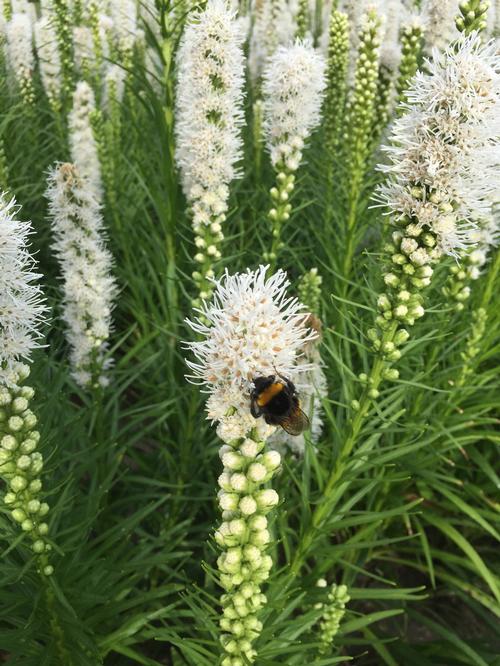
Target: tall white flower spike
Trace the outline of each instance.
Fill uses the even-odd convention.
[[[264,123],[264,131],[272,162],[275,167],[283,164],[289,171],[296,171],[300,164],[303,148],[313,129],[319,124],[321,105],[326,84],[324,59],[309,43],[298,41],[290,46],[280,46],[268,60],[263,77]]]
[[[454,39],[458,37],[458,32],[455,25],[455,19],[458,12],[458,2],[455,0],[424,0],[421,7],[425,28],[425,44],[427,52],[430,56],[435,48],[439,51],[444,51]]]
[[[33,48],[33,26],[29,15],[25,13],[14,13],[11,19],[6,26],[6,43],[9,67],[14,76],[24,101],[29,104],[34,103],[33,74],[35,67],[35,60]]]
[[[265,486],[280,466],[280,454],[276,451],[265,451],[265,442],[276,428],[266,424],[262,417],[255,419],[251,412],[251,395],[256,377],[279,374],[289,379],[295,379],[306,366],[300,363],[304,345],[317,335],[305,326],[308,317],[298,300],[287,296],[288,283],[285,272],[279,270],[268,278],[267,267],[261,266],[258,270],[234,275],[225,274],[216,284],[212,303],[204,303],[196,320],[187,322],[200,339],[186,344],[197,360],[188,362],[191,372],[189,379],[205,386],[209,394],[207,402],[208,417],[217,422],[217,433],[224,443],[220,450],[223,470],[219,478],[220,489],[218,497],[223,519],[215,534],[216,541],[223,551],[218,560],[220,583],[226,592],[220,600],[224,610],[219,624],[224,633],[221,638],[226,654],[221,666],[232,666],[256,659],[252,644],[263,628],[256,615],[266,601],[260,587],[268,577],[273,562],[265,551],[271,538],[266,515],[279,501],[277,492]]]
[[[67,326],[67,336],[71,349],[71,364],[76,382],[83,387],[105,386],[108,382],[105,372],[110,362],[106,357],[111,324],[111,315],[116,289],[116,283],[111,273],[112,258],[105,244],[103,222],[93,189],[85,178],[81,177],[76,167],[71,164],[62,164],[56,168],[50,178],[48,191],[49,209],[53,221],[54,249],[60,263],[63,280],[64,299],[63,304],[63,319]]]
[[[41,77],[44,88],[51,107],[55,110],[59,110],[62,85],[62,76],[60,56],[58,46],[56,33],[50,16],[42,16],[35,24],[35,40]]]
[[[240,175],[236,165],[242,154],[241,127],[244,121],[243,108],[244,62],[241,33],[234,13],[223,0],[209,0],[204,10],[197,12],[186,26],[177,57],[178,78],[176,104],[176,161],[180,170],[184,192],[190,204],[197,251],[195,259],[200,267],[192,274],[199,289],[201,299],[208,297],[211,286],[210,279],[213,275],[213,262],[221,257],[219,246],[223,238],[222,226],[228,208],[229,184]]]

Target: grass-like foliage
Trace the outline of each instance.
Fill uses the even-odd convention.
[[[184,342],[198,339],[186,322],[211,278],[269,263],[288,272],[290,295],[305,294],[304,277],[313,267],[321,279],[312,308],[321,325],[320,354],[328,388],[316,402],[324,424],[319,438],[306,431],[302,451],[282,448],[281,466],[271,482],[281,501],[267,516],[273,569],[262,588],[267,600],[257,614],[263,628],[253,642],[257,665],[324,666],[350,661],[361,666],[482,666],[499,664],[498,622],[500,614],[498,460],[500,437],[500,256],[494,243],[476,279],[468,279],[470,249],[436,259],[431,283],[414,286],[411,297],[426,314],[384,328],[380,294],[390,291],[384,280],[401,239],[393,240],[390,214],[374,200],[375,189],[389,177],[375,166],[388,160],[379,147],[390,142],[391,126],[405,109],[392,104],[405,99],[414,71],[428,72],[425,20],[415,27],[409,16],[411,3],[380,2],[379,13],[357,18],[356,3],[335,3],[330,23],[329,4],[300,2],[292,12],[287,2],[240,3],[240,28],[251,31],[243,46],[247,64],[242,74],[241,151],[235,168],[242,176],[229,183],[222,239],[212,233],[221,256],[200,265],[193,224],[195,200],[187,191],[175,158],[179,43],[198,8],[187,2],[142,2],[134,36],[125,22],[136,2],[103,2],[116,28],[101,28],[110,45],[88,60],[78,58],[75,25],[98,34],[100,3],[54,0],[42,5],[51,18],[62,83],[54,101],[41,79],[42,61],[37,50],[28,91],[12,61],[2,23],[0,77],[0,184],[6,198],[17,198],[19,220],[31,220],[30,252],[34,255],[50,315],[42,328],[45,343],[32,354],[30,385],[36,390],[30,406],[37,416],[43,460],[41,499],[51,507],[47,515],[50,570],[33,549],[29,531],[13,519],[8,500],[10,477],[0,470],[0,558],[0,660],[12,666],[183,666],[242,665],[252,663],[245,657],[230,662],[221,643],[220,607],[217,480],[222,470],[217,432],[206,416],[206,395],[187,381]],[[70,366],[64,291],[46,193],[49,173],[58,163],[77,162],[69,128],[75,85],[85,79],[95,93],[95,109],[87,116],[100,162],[103,242],[113,258],[115,288],[111,334],[103,348],[106,382],[84,386]],[[322,119],[289,162],[279,153],[288,136],[279,136],[267,151],[264,91],[274,87],[261,69],[279,46],[286,11],[292,24],[290,37],[309,35],[323,59]],[[483,3],[470,0],[451,11],[450,40],[466,34],[485,28]],[[404,44],[401,66],[381,57],[389,39],[383,22],[398,21],[393,45]],[[40,2],[2,2],[3,18],[25,12],[34,22]],[[394,341],[399,325],[412,333],[395,357],[376,347]],[[112,64],[118,85],[104,85]],[[7,313],[0,292],[0,334]],[[296,104],[291,93],[281,104]],[[401,3],[400,15],[388,8]]]

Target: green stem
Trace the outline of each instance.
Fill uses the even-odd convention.
[[[290,573],[293,577],[297,576],[314,542],[316,535],[320,531],[325,520],[333,508],[331,499],[339,480],[343,475],[351,453],[357,441],[373,401],[369,394],[372,389],[378,390],[383,378],[382,374],[386,364],[383,355],[379,353],[374,362],[370,374],[370,379],[363,393],[357,410],[351,421],[349,432],[343,444],[342,449],[331,472],[323,492],[321,503],[317,505],[312,517],[311,525],[303,536],[290,567]],[[393,341],[398,328],[398,322],[393,322],[389,328],[385,331],[382,340],[382,344]]]

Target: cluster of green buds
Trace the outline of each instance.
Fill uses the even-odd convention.
[[[356,190],[363,176],[371,144],[372,129],[375,115],[379,72],[380,42],[380,21],[376,13],[370,9],[364,17],[359,35],[359,46],[356,66],[354,88],[347,104],[347,133],[345,137],[350,174],[349,179],[351,189]]]
[[[327,82],[326,95],[324,105],[324,116],[325,148],[327,152],[330,170],[333,171],[332,157],[338,148],[347,90],[346,82],[347,76],[349,49],[349,24],[347,14],[334,9],[331,14],[329,26],[329,39],[326,76]]]
[[[309,25],[309,4],[308,0],[299,0],[297,13],[296,18],[297,29],[296,30],[296,38],[300,39],[304,39],[308,33]]]
[[[3,0],[2,5],[3,12],[3,16],[6,22],[10,21],[12,17],[13,11],[12,7],[11,0]]]
[[[275,451],[264,451],[265,444],[251,433],[249,437],[221,446],[220,454],[224,469],[219,478],[220,491],[218,497],[223,521],[215,533],[215,540],[223,550],[217,562],[220,573],[220,583],[225,591],[221,598],[223,609],[220,625],[223,632],[221,640],[226,655],[221,666],[241,666],[254,661],[256,654],[252,644],[262,630],[262,624],[257,617],[258,612],[266,602],[266,597],[261,591],[261,585],[268,579],[273,559],[265,552],[271,539],[266,515],[278,504],[279,498],[275,490],[265,487],[280,466],[280,454]]]
[[[64,95],[68,97],[72,95],[75,81],[72,26],[71,15],[68,0],[52,0],[52,5],[54,12],[54,22],[61,62],[62,82],[62,87]]]
[[[472,312],[472,317],[473,321],[465,349],[461,354],[461,358],[463,362],[460,375],[455,384],[459,387],[463,386],[469,376],[474,370],[474,361],[481,350],[481,341],[485,332],[487,317],[487,311],[483,308],[478,308]]]
[[[318,270],[315,266],[301,276],[298,286],[298,295],[300,302],[304,304],[311,313],[318,314],[320,310],[321,295],[322,277],[318,274]]]
[[[422,26],[419,22],[415,22],[404,27],[401,34],[401,50],[402,54],[399,69],[398,77],[396,85],[397,94],[399,103],[406,101],[406,92],[409,86],[409,82],[417,72],[422,53],[423,45],[423,33]]]
[[[29,107],[34,107],[36,99],[35,90],[33,82],[33,74],[32,70],[26,67],[22,67],[17,71],[16,76],[17,83],[21,99]]]
[[[454,303],[454,309],[461,312],[465,306],[465,302],[469,299],[471,292],[471,282],[478,279],[481,274],[481,268],[487,259],[484,251],[480,249],[474,249],[463,253],[459,264],[452,265],[449,270],[450,274],[445,285],[442,290],[444,295]]]
[[[193,222],[193,227],[195,234],[194,242],[197,250],[194,259],[198,266],[193,272],[192,276],[200,296],[193,300],[193,307],[199,307],[202,301],[210,298],[213,289],[211,282],[215,275],[213,267],[215,262],[221,258],[221,252],[219,248],[224,237],[222,230],[222,224],[226,218],[225,212],[213,217],[209,224]],[[212,198],[212,193],[206,191],[203,197]],[[216,202],[216,195],[213,195],[214,203]]]
[[[330,650],[334,639],[338,632],[341,622],[346,611],[345,609],[350,599],[347,586],[332,584],[325,603],[318,603],[315,608],[322,609],[322,615],[319,623],[321,644],[320,653],[324,654]],[[317,587],[327,587],[327,582],[323,578],[317,581]]]
[[[380,371],[374,376],[363,373],[359,375],[360,382],[365,385],[368,398],[374,401],[379,395],[378,387],[381,380],[396,380],[399,376],[399,371],[391,366],[401,358],[401,347],[408,341],[410,334],[406,327],[410,327],[425,314],[422,291],[430,285],[433,273],[432,265],[442,256],[442,251],[437,245],[436,234],[403,217],[398,223],[400,228],[392,233],[392,241],[385,244],[384,249],[389,258],[388,266],[383,275],[386,288],[384,293],[380,294],[377,301],[378,314],[375,320],[376,326],[368,330],[367,334],[373,349],[378,355],[381,361]],[[441,207],[444,215],[451,212],[449,204],[443,203]],[[413,196],[422,196],[421,188],[414,187]],[[351,404],[354,410],[360,409],[360,403],[355,399]]]
[[[460,12],[455,21],[457,30],[466,34],[469,34],[474,31],[481,31],[485,29],[487,25],[487,20],[486,16],[490,3],[483,0],[466,0],[459,3],[459,10]]]
[[[282,226],[289,219],[292,208],[289,200],[295,186],[295,176],[293,172],[297,169],[290,169],[285,163],[278,163],[276,166],[277,171],[276,180],[276,185],[270,189],[270,194],[272,202],[272,206],[268,214],[272,230],[272,241],[270,251],[264,252],[264,259],[274,265],[279,252],[284,246],[281,236]],[[303,147],[303,141],[298,137],[295,138],[297,151],[301,151]],[[300,157],[297,161],[297,168],[299,167]]]
[[[49,528],[46,519],[49,508],[48,504],[41,501],[42,484],[40,478],[43,465],[42,454],[36,450],[40,436],[36,428],[37,418],[29,408],[29,404],[35,392],[31,387],[19,385],[29,376],[29,367],[21,364],[17,371],[16,383],[11,386],[1,386],[0,391],[0,476],[5,482],[8,489],[4,496],[4,502],[14,520],[31,540],[31,547],[37,558],[40,573],[48,576],[53,573],[53,568],[48,561],[48,554],[51,548],[47,538]]]

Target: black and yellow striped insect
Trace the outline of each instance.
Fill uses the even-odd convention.
[[[309,427],[309,419],[300,407],[300,401],[294,384],[288,379],[279,375],[272,375],[265,377],[258,377],[253,380],[254,388],[251,394],[251,413],[254,418],[264,417],[265,422],[270,425],[280,426],[291,435],[297,436]]]

